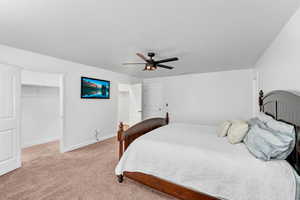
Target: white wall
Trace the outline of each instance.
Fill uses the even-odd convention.
[[[259,87],[266,92],[273,90],[293,90],[300,91],[300,26],[300,8],[296,13],[286,25],[278,36],[267,50],[259,60],[255,66],[258,71],[259,75]]]
[[[149,109],[155,109],[154,114],[160,107],[164,112],[160,115],[164,115],[165,108],[164,104],[169,103],[170,121],[209,124],[214,124],[226,119],[249,119],[253,114],[253,70],[235,70],[237,71],[232,71],[208,73],[159,78],[147,79],[143,81],[143,103],[144,117],[150,117],[146,115],[152,113]]]
[[[59,97],[59,87],[49,87],[31,86],[23,85],[22,88],[21,106],[22,110],[21,115],[21,137],[22,147],[27,147],[32,145],[45,143],[50,141],[59,140],[61,135],[59,109],[60,104]]]
[[[138,82],[139,80],[125,75],[93,67],[67,61],[31,52],[0,45],[0,62],[16,65],[20,66],[27,70],[46,72],[63,73],[65,74],[64,85],[64,96],[65,94],[64,111],[65,116],[64,125],[64,150],[70,150],[96,141],[95,136],[95,129],[99,129],[102,137],[108,137],[116,134],[118,115],[118,83],[125,83]],[[111,99],[107,100],[89,100],[80,98],[80,76],[94,77],[111,81]]]

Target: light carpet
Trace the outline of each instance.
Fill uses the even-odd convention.
[[[170,200],[174,198],[149,188],[126,178],[123,183],[118,183],[114,173],[114,169],[118,161],[117,154],[117,145],[116,138],[112,138],[77,150],[63,154],[59,153],[59,142],[54,142],[30,147],[23,150],[22,157],[23,162],[21,168],[0,177],[0,199],[3,200]]]

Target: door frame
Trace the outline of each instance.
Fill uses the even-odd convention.
[[[123,91],[124,92],[128,92],[129,94],[129,104],[131,104],[132,102],[132,88],[130,88],[134,85],[139,84],[141,85],[141,97],[140,95],[141,100],[141,104],[140,117],[142,121],[143,119],[143,94],[142,96],[143,90],[143,83],[141,82],[125,83],[119,82],[118,87],[118,103],[119,101],[119,93]],[[133,125],[132,118],[132,109],[130,108],[131,106],[129,105],[129,118],[128,125]],[[121,109],[118,105],[118,122],[120,118],[119,114],[119,110]]]
[[[27,69],[22,68],[21,73],[22,71],[22,70],[31,72],[52,74],[55,75],[59,76],[59,87],[58,85],[59,91],[59,102],[60,100],[59,107],[60,126],[60,128],[59,145],[59,149],[61,153],[67,152],[65,150],[66,137],[65,136],[65,75],[66,75],[65,73],[61,73],[49,72],[35,70]],[[20,132],[20,136],[22,136],[22,129],[21,127]],[[21,86],[22,84],[22,72],[21,74]],[[33,86],[43,86],[37,84]],[[21,138],[20,140],[22,144],[22,137]]]

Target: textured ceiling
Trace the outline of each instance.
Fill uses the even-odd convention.
[[[152,77],[225,70],[251,68],[259,57],[278,33],[300,4],[300,0],[171,0],[73,0],[0,0],[0,43],[14,47],[106,69],[139,77]],[[143,72],[141,67],[132,66],[124,67],[120,63],[140,61],[135,55],[136,51],[145,53],[152,50],[157,53],[156,59],[174,56],[179,56],[180,61],[171,63],[176,69],[171,71],[163,69],[152,72]]]

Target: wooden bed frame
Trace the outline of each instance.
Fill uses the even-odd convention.
[[[296,170],[299,174],[300,166],[300,144],[299,140],[300,120],[300,96],[290,92],[284,91],[273,91],[264,96],[263,91],[259,91],[259,102],[260,111],[271,116],[276,120],[285,122],[295,126],[296,134],[296,145],[294,150],[288,158],[287,160]],[[150,187],[183,200],[218,200],[218,198],[207,195],[167,181],[157,177],[139,172],[124,172],[123,175],[117,176],[119,183],[123,182],[123,176],[127,177]],[[141,122],[124,131],[124,123],[120,123],[118,132],[119,150],[119,159],[131,143],[137,138],[157,128],[167,125],[169,122],[169,114],[167,113],[165,118],[152,118]]]

